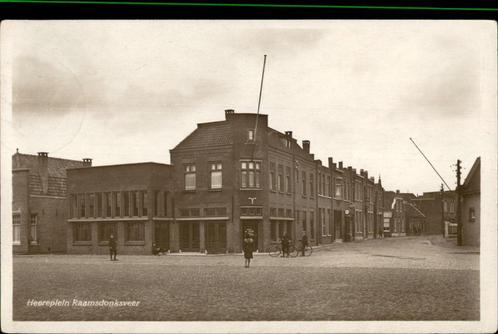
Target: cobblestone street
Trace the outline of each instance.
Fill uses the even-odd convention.
[[[317,248],[311,257],[300,258],[272,258],[265,254],[256,254],[250,269],[245,269],[242,255],[206,255],[118,256],[119,261],[111,263],[106,256],[88,255],[47,255],[14,257],[14,320],[283,320],[479,320],[479,250],[474,248],[456,248],[451,243],[437,238],[405,237],[329,245]],[[140,301],[138,307],[82,307],[71,305],[74,299],[85,301],[105,300]],[[27,306],[29,300],[43,301],[56,299],[69,301],[71,306]]]

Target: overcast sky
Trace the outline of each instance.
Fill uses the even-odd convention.
[[[299,143],[304,139],[311,140],[311,151],[326,164],[327,156],[359,169],[367,169],[370,176],[381,176],[385,189],[420,193],[439,189],[441,181],[409,140],[415,140],[452,188],[456,184],[452,165],[460,158],[467,173],[476,157],[482,154],[483,136],[479,135],[480,127],[489,115],[496,118],[496,110],[485,110],[489,77],[497,75],[486,70],[489,58],[496,55],[495,44],[488,42],[496,37],[495,26],[478,22],[448,21],[343,21],[314,22],[144,21],[9,22],[8,30],[12,51],[12,100],[13,134],[6,151],[34,154],[39,151],[49,151],[49,156],[76,159],[91,157],[95,165],[150,161],[169,163],[169,150],[195,129],[197,123],[224,119],[224,109],[232,108],[239,112],[256,112],[263,57],[268,54],[261,109],[262,113],[269,115],[269,125],[279,131],[292,130]]]

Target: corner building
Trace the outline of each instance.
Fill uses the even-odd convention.
[[[305,140],[299,145],[290,130],[282,133],[269,127],[267,114],[237,113],[229,109],[225,111],[225,120],[198,124],[197,128],[171,151],[171,162],[174,167],[174,225],[171,235],[178,235],[178,242],[171,250],[215,253],[222,252],[241,252],[243,233],[248,227],[255,231],[258,251],[265,251],[272,242],[277,242],[286,232],[294,241],[300,239],[303,230],[312,244],[327,243],[346,238],[346,233],[350,233],[352,239],[375,237],[382,215],[381,198],[383,191],[381,184],[368,177],[368,173],[362,170],[360,176],[351,167],[344,169],[341,161],[338,168],[330,157],[326,167],[310,153],[310,142]],[[348,220],[344,215],[352,208],[353,214]]]

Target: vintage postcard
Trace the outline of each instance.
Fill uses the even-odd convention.
[[[4,21],[1,25],[1,100],[2,330],[9,332],[197,332],[201,333],[456,332],[492,332],[496,329],[497,179],[497,23],[488,21],[131,21],[73,21]]]

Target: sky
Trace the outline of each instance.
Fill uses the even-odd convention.
[[[49,156],[73,159],[92,158],[94,166],[149,161],[169,163],[169,151],[196,128],[197,123],[224,120],[224,110],[232,108],[237,112],[256,112],[264,54],[267,59],[260,113],[269,114],[269,126],[282,132],[291,130],[297,141],[310,140],[312,153],[326,165],[328,156],[356,169],[365,169],[377,179],[380,174],[385,190],[419,193],[439,190],[441,181],[409,139],[413,138],[453,190],[455,183],[455,162],[461,158],[464,177],[478,156],[496,152],[495,142],[489,150],[489,127],[482,132],[483,127],[496,121],[496,103],[491,111],[488,102],[497,75],[489,70],[490,59],[496,58],[496,28],[493,24],[474,21],[11,21],[2,28],[3,47],[7,49],[12,82],[12,113],[10,139],[2,143],[4,151],[32,154],[41,151],[49,152]]]

